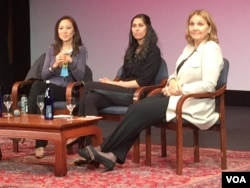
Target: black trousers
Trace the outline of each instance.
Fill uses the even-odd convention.
[[[117,162],[121,164],[125,162],[126,157],[129,150],[135,142],[138,137],[143,130],[148,127],[155,123],[163,121],[166,117],[166,111],[169,101],[169,97],[163,96],[162,93],[154,96],[146,98],[137,103],[131,105],[125,115],[124,118],[111,135],[105,140],[101,146],[101,150],[104,152],[112,152],[117,158]]]
[[[43,81],[35,81],[32,85],[29,96],[28,101],[28,113],[32,114],[36,114],[40,113],[39,109],[37,105],[37,95],[39,95],[44,94],[46,87],[46,83]],[[65,99],[66,87],[59,86],[51,83],[50,86],[53,94],[54,100],[55,101],[64,101]],[[36,148],[41,147],[45,147],[47,144],[47,140],[36,140]]]
[[[82,116],[83,115],[98,115],[98,110],[109,106],[128,106],[133,103],[133,94],[136,90],[132,88],[126,88],[110,84],[103,83],[99,82],[89,82],[85,84],[84,88],[84,92],[81,102],[80,100],[78,115]],[[113,99],[111,94],[108,98],[101,94],[96,92],[96,90],[101,90],[106,91],[112,93],[117,93],[118,95],[123,93],[126,94],[131,94],[126,97],[119,99],[115,97]]]

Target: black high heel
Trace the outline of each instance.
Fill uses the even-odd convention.
[[[78,159],[74,161],[74,165],[77,166],[82,166],[86,164],[87,164],[87,168],[91,170],[92,170],[99,167],[100,163],[92,160],[91,159],[88,152],[87,153],[86,148],[81,148],[78,150],[78,154],[85,159]]]
[[[77,166],[82,166],[89,163],[89,161],[82,159],[78,159],[74,161],[74,165]]]
[[[74,165],[77,166],[81,166],[89,163],[91,159],[87,151],[86,152],[86,148],[79,148],[78,153],[80,156],[84,158],[85,159],[78,159],[74,161]]]
[[[93,170],[97,168],[99,168],[100,164],[100,163],[96,161],[90,160],[87,165],[87,169]]]
[[[86,152],[86,148],[81,148],[78,150],[78,154],[82,157],[88,161],[92,160],[91,159],[90,155],[89,154],[87,150]]]
[[[94,161],[98,162],[102,164],[107,168],[102,172],[112,171],[114,169],[115,165],[115,163],[109,159],[106,158],[99,154],[98,153],[91,145],[90,145],[86,147],[86,149],[89,154],[89,155],[93,161]]]

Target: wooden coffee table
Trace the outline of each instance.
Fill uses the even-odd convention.
[[[102,135],[101,131],[97,125],[98,120],[103,118],[98,116],[85,117],[74,117],[73,120],[69,120],[61,118],[57,118],[53,120],[45,120],[38,115],[29,114],[27,115],[23,115],[16,117],[9,117],[11,118],[4,117],[0,118],[0,136],[4,137],[17,138],[24,138],[39,139],[50,140],[54,142],[55,148],[55,165],[54,172],[55,176],[59,177],[67,175],[67,169],[66,154],[67,156],[66,147],[66,143],[67,139],[72,138],[83,136],[91,136],[93,145],[99,145],[102,140]],[[2,155],[0,149],[0,156]]]

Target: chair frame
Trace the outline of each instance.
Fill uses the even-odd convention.
[[[194,148],[194,162],[200,162],[199,149],[199,131],[220,131],[220,138],[221,160],[221,167],[223,170],[227,168],[226,147],[226,139],[225,116],[225,107],[224,102],[225,104],[224,94],[226,89],[226,85],[223,85],[222,87],[214,92],[208,93],[204,93],[184,95],[181,97],[177,104],[175,121],[163,122],[153,126],[157,127],[161,129],[161,147],[162,157],[166,156],[167,152],[166,149],[167,145],[166,138],[166,130],[172,130],[176,132],[176,159],[177,167],[176,171],[177,175],[182,175],[183,161],[183,130],[193,130]],[[201,130],[197,127],[189,123],[182,119],[182,108],[185,101],[190,98],[219,98],[219,103],[218,110],[220,114],[218,122],[209,129],[205,130]],[[146,145],[148,153],[146,155],[146,159],[151,165],[151,127],[148,127],[146,133]],[[154,95],[160,92],[160,88],[155,90],[148,94],[148,96]]]
[[[21,81],[15,82],[12,88],[12,95],[13,103],[12,108],[15,109],[19,109],[18,104],[19,97],[19,93],[20,89],[21,89],[25,86],[31,86],[34,82],[36,80],[28,80],[24,81]],[[83,82],[79,81],[75,82],[71,82],[67,84],[65,96],[66,98],[71,97],[74,95],[73,91],[78,90],[79,90],[79,97],[81,97],[83,93]],[[64,108],[66,109],[55,109],[55,114],[64,114],[68,113],[68,111],[66,107]]]
[[[161,146],[162,156],[166,156],[166,148],[167,144],[166,139],[166,130],[171,130],[176,132],[176,161],[177,165],[176,172],[178,175],[182,175],[183,161],[182,162],[183,136],[183,130],[193,130],[194,146],[194,162],[199,162],[200,158],[199,157],[199,131],[216,131],[220,133],[220,138],[221,160],[221,167],[223,170],[227,168],[226,147],[225,109],[225,93],[227,84],[227,80],[229,69],[229,61],[225,58],[223,58],[224,66],[221,72],[214,92],[199,93],[184,95],[180,98],[177,104],[176,111],[176,118],[169,122],[163,121],[160,123],[152,125],[161,129]],[[198,98],[196,99],[204,98],[214,98],[216,103],[216,110],[219,114],[219,118],[217,122],[207,130],[201,130],[197,127],[191,123],[186,121],[187,120],[182,119],[182,108],[185,101],[190,98]],[[146,128],[146,162],[151,165],[151,127]],[[157,89],[150,92],[147,96],[151,96],[161,92],[161,89]]]

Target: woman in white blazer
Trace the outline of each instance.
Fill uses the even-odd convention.
[[[105,171],[113,170],[116,162],[122,164],[125,162],[126,156],[129,150],[141,132],[143,130],[154,123],[162,121],[166,118],[167,122],[176,117],[175,111],[177,102],[181,96],[191,93],[214,92],[223,64],[223,58],[221,50],[218,44],[217,31],[216,27],[209,13],[204,10],[196,10],[189,15],[186,28],[186,36],[187,44],[177,61],[175,72],[169,78],[167,85],[162,89],[162,93],[152,97],[148,97],[135,104],[131,105],[124,117],[123,121],[119,124],[114,132],[99,147],[88,146],[79,150],[79,154],[88,161],[92,162],[94,161],[96,165],[102,164],[106,167]],[[212,124],[218,120],[218,115],[215,111],[215,99],[203,99],[198,101],[195,99],[190,99],[185,102],[183,109],[183,118],[193,123],[201,129],[208,129]]]

